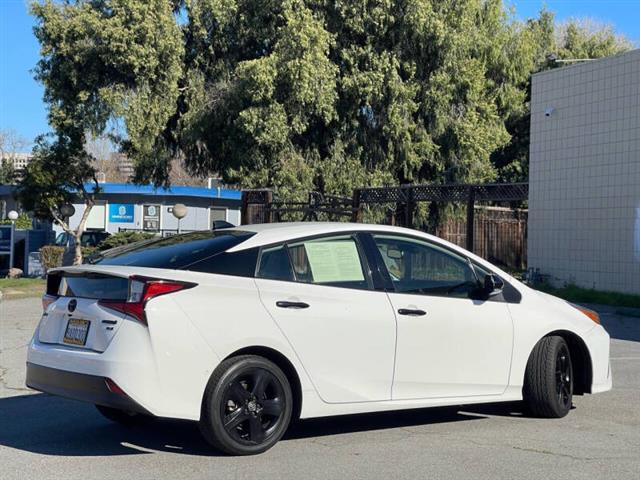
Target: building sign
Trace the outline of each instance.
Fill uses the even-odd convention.
[[[143,229],[145,230],[156,231],[160,230],[160,205],[143,205]]]
[[[47,272],[45,272],[41,262],[40,252],[30,252],[28,255],[28,275],[31,276],[41,277]]]
[[[134,223],[134,204],[109,204],[109,222],[118,223]]]

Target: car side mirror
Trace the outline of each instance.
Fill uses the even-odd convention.
[[[483,294],[488,298],[497,295],[501,293],[504,287],[504,283],[501,278],[496,275],[492,274],[486,274],[484,280]]]

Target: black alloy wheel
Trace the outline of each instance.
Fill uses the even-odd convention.
[[[272,447],[282,436],[288,427],[292,412],[292,395],[289,381],[280,368],[272,362],[262,357],[248,355],[231,358],[222,362],[214,372],[205,392],[200,423],[200,428],[205,438],[216,448],[233,455],[247,455],[260,453]]]
[[[560,418],[566,416],[572,407],[573,389],[573,369],[569,347],[562,336],[551,335],[541,339],[536,345],[531,353],[526,368],[523,391],[523,397],[528,406],[530,411],[534,416],[550,418]]]
[[[572,377],[572,367],[569,352],[566,343],[562,343],[556,354],[556,393],[558,396],[558,401],[562,408],[568,410],[571,408],[572,400],[572,390],[573,386]]]
[[[275,376],[268,370],[258,367],[250,370],[235,378],[228,383],[220,406],[225,431],[237,441],[249,445],[258,445],[265,441],[276,429],[283,413],[284,399],[283,387]]]

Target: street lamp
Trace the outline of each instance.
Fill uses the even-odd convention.
[[[183,204],[179,203],[174,205],[172,209],[172,213],[174,217],[178,220],[178,226],[177,233],[179,234],[181,233],[180,224],[181,219],[185,217],[187,215],[188,211],[187,207]]]
[[[75,214],[75,207],[71,204],[66,203],[68,204],[63,204],[60,208],[60,212],[63,217],[67,219]]]
[[[12,224],[16,225],[15,224],[15,222],[19,217],[18,211],[12,210],[9,212],[8,213],[8,219],[11,220]]]

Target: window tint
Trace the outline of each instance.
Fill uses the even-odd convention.
[[[94,274],[88,273],[80,275],[72,275],[64,273],[60,276],[56,292],[48,292],[56,295],[72,297],[92,298],[111,300],[127,300],[129,282],[128,278],[115,277],[101,274]]]
[[[355,239],[349,236],[322,238],[296,243],[289,245],[289,252],[296,280],[300,282],[351,288],[368,289],[370,286],[364,272],[361,256]]]
[[[478,286],[477,280],[473,271],[465,258],[438,246],[405,237],[374,235],[374,239],[397,292],[427,294],[460,297],[468,297],[469,293]]]
[[[205,259],[183,267],[182,269],[191,271],[247,277],[254,277],[258,254],[258,247],[233,253],[225,252],[220,253]]]
[[[226,251],[249,238],[254,234],[235,230],[226,230],[218,232],[203,231],[139,242],[105,251],[90,259],[91,263],[107,265],[122,265],[174,269],[180,269],[204,260]]]
[[[282,246],[272,248],[264,249],[261,255],[258,273],[258,278],[287,281],[294,281],[293,271],[287,250]]]

